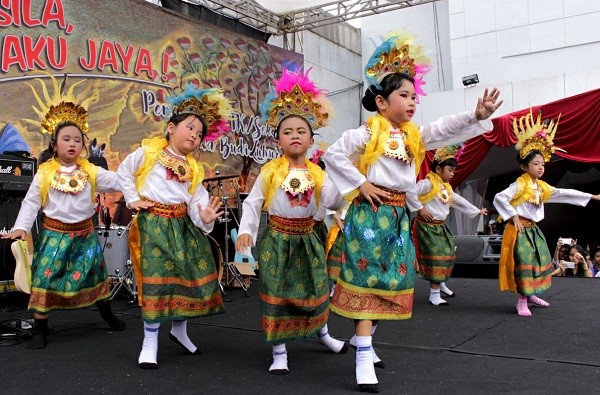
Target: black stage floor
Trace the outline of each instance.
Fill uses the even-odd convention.
[[[387,366],[384,370],[376,369],[383,393],[420,394],[440,393],[451,394],[489,393],[534,394],[597,393],[600,389],[600,279],[557,278],[545,297],[551,304],[550,309],[532,308],[533,317],[519,317],[515,311],[516,295],[497,291],[497,279],[454,278],[447,283],[458,294],[446,308],[428,305],[428,284],[422,280],[417,281],[413,318],[407,321],[381,322],[374,340],[375,347]],[[171,324],[163,324],[159,338],[159,370],[147,371],[138,368],[137,361],[143,334],[139,308],[129,305],[127,295],[119,295],[113,302],[113,309],[129,324],[125,332],[111,332],[94,309],[52,313],[50,323],[56,330],[45,350],[27,350],[24,343],[15,345],[10,336],[3,336],[0,351],[0,382],[3,394],[66,393],[154,394],[171,393],[177,394],[220,393],[249,394],[351,394],[357,391],[354,376],[354,350],[345,355],[331,354],[314,339],[288,343],[290,375],[274,376],[267,373],[271,355],[271,348],[263,343],[259,319],[258,285],[253,282],[247,298],[239,289],[230,290],[225,314],[191,320],[188,329],[190,337],[203,352],[197,356],[184,355],[181,349],[167,338]],[[329,324],[330,333],[346,340],[352,335],[353,323],[332,314]],[[0,315],[2,321],[15,317],[30,318],[20,303],[8,304],[4,295],[5,309]]]

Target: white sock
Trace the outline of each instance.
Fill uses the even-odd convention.
[[[430,291],[429,301],[434,305],[438,306],[439,305],[448,304],[445,300],[441,298],[439,289],[435,289],[431,288]]]
[[[344,346],[345,342],[336,339],[329,335],[327,323],[319,330],[318,334],[319,342],[327,347],[335,353],[339,353]]]
[[[269,372],[275,371],[282,372],[289,372],[288,366],[286,346],[285,343],[280,343],[282,344],[273,345],[273,353],[272,351],[273,358],[273,362],[269,368]]]
[[[150,323],[144,322],[144,338],[142,348],[138,360],[138,364],[146,363],[151,364],[157,364],[158,336],[159,331],[160,323]]]
[[[373,356],[373,363],[377,363],[381,362],[381,360],[376,353],[375,349],[372,346],[371,348]],[[353,335],[351,339],[349,340],[349,344],[352,346],[357,347],[356,342],[356,335]],[[372,336],[376,332],[377,326],[377,325],[373,325],[371,331]]]
[[[372,348],[372,336],[356,336],[357,349],[356,354],[356,376],[357,384],[378,384],[378,382],[374,366]]]
[[[194,344],[189,338],[187,334],[187,320],[180,320],[182,321],[172,320],[172,327],[170,333],[172,335],[178,340],[179,344],[188,350],[192,354],[196,352],[197,348]]]
[[[449,295],[453,295],[453,291],[448,288],[445,283],[446,282],[441,282],[440,285],[440,290],[446,294]]]

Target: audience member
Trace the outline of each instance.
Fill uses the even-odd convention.
[[[552,276],[563,276],[588,277],[592,277],[592,272],[585,258],[585,249],[579,245],[576,244],[571,246],[569,257],[569,261],[560,260],[558,268],[552,272]]]

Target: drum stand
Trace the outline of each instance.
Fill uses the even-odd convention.
[[[113,300],[119,292],[123,287],[132,297],[132,303],[137,303],[137,290],[136,286],[134,282],[134,274],[132,264],[130,259],[128,259],[126,265],[125,272],[121,275],[119,269],[115,269],[115,276],[109,276],[112,278],[116,279],[116,283],[111,290],[109,300]]]
[[[135,282],[135,275],[131,260],[132,259],[127,259],[125,267],[125,271],[122,275],[119,269],[115,269],[115,276],[108,275],[113,279],[116,279],[116,283],[113,287],[110,294],[109,300],[113,300],[123,287],[132,297],[131,303],[137,303],[138,297],[137,288]],[[125,228],[117,232],[118,239],[122,239],[123,235],[129,230],[135,217],[134,215],[131,220]]]
[[[224,231],[225,235],[224,242],[224,270],[227,270],[230,274],[232,279],[227,282],[228,285],[237,281],[242,289],[243,289],[246,297],[248,296],[248,287],[245,283],[243,278],[236,269],[235,265],[229,262],[229,245],[230,239],[228,223],[231,219],[229,218],[228,201],[228,197],[223,192],[223,185],[222,180],[219,180],[217,185],[219,194],[224,205],[224,213],[222,217],[217,218],[217,221],[224,224]],[[226,295],[223,285],[220,283],[221,292]]]

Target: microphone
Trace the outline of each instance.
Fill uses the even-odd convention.
[[[105,230],[107,230],[107,232],[110,228],[111,222],[111,217],[108,208],[105,208],[104,215]]]

